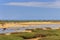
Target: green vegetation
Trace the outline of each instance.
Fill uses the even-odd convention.
[[[60,36],[51,36],[49,37],[45,37],[38,40],[60,40]]]
[[[12,35],[0,35],[0,40],[25,40],[21,37],[19,37],[15,35],[16,36]]]
[[[29,39],[34,38],[36,37],[35,34],[36,33],[31,32],[33,33],[23,32],[25,33],[20,34],[20,38],[21,37],[25,39]]]
[[[0,20],[0,22],[60,22],[60,20]]]
[[[34,32],[38,35],[40,34],[41,35],[39,40],[60,40],[60,29],[55,29],[43,30],[39,29],[35,29],[31,31]]]
[[[36,29],[31,29],[32,32],[25,32],[15,33],[11,33],[11,35],[0,35],[0,40],[21,40],[28,39],[39,38],[38,40],[60,40],[60,29],[54,29],[44,30],[40,28],[41,29],[38,28]]]

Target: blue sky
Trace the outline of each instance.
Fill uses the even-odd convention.
[[[60,20],[60,0],[0,0],[0,19],[3,20]]]

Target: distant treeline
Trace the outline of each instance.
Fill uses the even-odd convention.
[[[0,22],[60,22],[60,20],[0,20]]]

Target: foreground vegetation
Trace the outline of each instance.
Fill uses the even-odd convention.
[[[12,35],[0,35],[0,40],[25,40],[21,37],[19,37],[15,35],[16,36]]]
[[[24,40],[28,39],[39,38],[38,40],[60,40],[60,29],[51,29],[45,30],[37,28],[38,29],[31,29],[30,28],[31,32],[25,32],[15,33],[11,33],[11,35],[0,35],[0,40]]]

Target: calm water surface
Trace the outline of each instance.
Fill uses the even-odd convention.
[[[17,27],[7,28],[7,29],[3,31],[4,30],[0,28],[0,33],[4,33],[11,32],[20,32],[26,29],[31,29],[38,28],[42,28],[47,27],[56,28],[60,27],[60,24],[43,24],[41,25],[32,26],[24,27]]]

